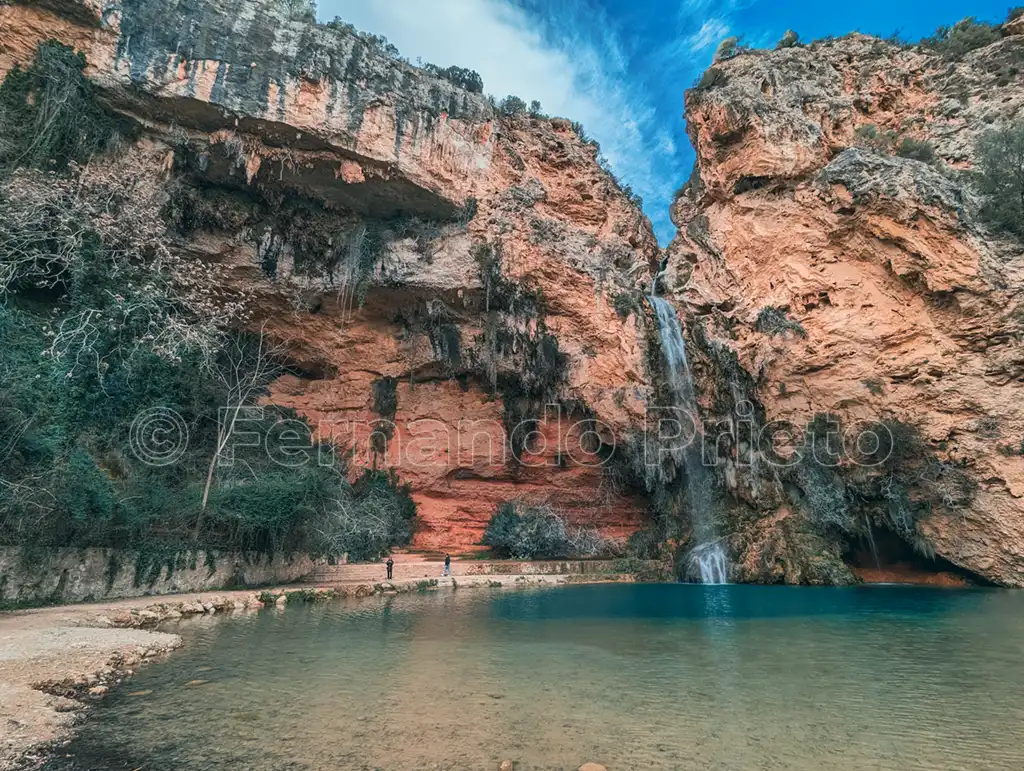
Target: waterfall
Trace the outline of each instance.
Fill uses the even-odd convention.
[[[691,552],[688,562],[689,576],[705,584],[728,584],[728,567],[726,555],[720,543],[712,512],[711,481],[703,462],[699,425],[700,421],[693,380],[688,361],[680,322],[674,307],[667,301],[652,295],[649,300],[656,313],[662,350],[666,365],[668,382],[674,403],[679,412],[692,418],[695,432],[680,457],[687,473],[687,492],[697,545]]]

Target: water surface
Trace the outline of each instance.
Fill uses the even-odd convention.
[[[209,769],[494,769],[505,758],[516,760],[516,769],[575,769],[586,760],[603,763],[612,771],[631,769],[699,770],[796,769],[802,771],[1024,769],[1024,594],[1006,591],[881,587],[838,589],[676,585],[607,585],[535,590],[460,590],[279,610],[171,627],[186,637],[186,647],[164,663],[147,668],[98,706],[69,750],[75,759],[55,761],[51,768],[199,771]]]

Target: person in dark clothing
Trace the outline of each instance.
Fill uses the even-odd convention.
[[[387,579],[390,580],[392,579],[394,561],[390,555],[386,563],[387,575]]]
[[[450,567],[451,561],[450,554],[446,553],[445,556],[444,565],[443,576],[450,576]]]

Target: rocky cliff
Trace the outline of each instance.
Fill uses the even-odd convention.
[[[894,541],[912,545],[916,552],[999,584],[1024,586],[1024,461],[1018,451],[1024,432],[1024,277],[1021,245],[994,232],[979,217],[980,202],[970,183],[977,139],[984,130],[1022,117],[1024,38],[1019,21],[1005,26],[995,42],[959,55],[858,35],[770,51],[741,51],[718,62],[686,96],[686,121],[697,155],[696,171],[672,207],[679,234],[668,250],[669,264],[663,283],[686,313],[704,406],[710,415],[728,419],[741,403],[757,429],[785,427],[773,443],[786,452],[752,452],[739,440],[719,457],[733,505],[731,547],[741,579],[798,581],[852,581],[845,565],[854,553]],[[816,468],[789,460],[829,423],[846,436],[847,448]],[[867,428],[884,435],[882,448],[848,446]]]
[[[289,372],[273,381],[265,403],[295,409],[322,438],[351,453],[351,468],[394,469],[419,506],[421,548],[475,546],[498,504],[513,499],[544,501],[618,539],[647,526],[646,544],[670,543],[683,558],[693,546],[694,505],[710,509],[729,556],[732,581],[847,584],[869,574],[1024,585],[1024,439],[1021,245],[988,225],[972,173],[981,132],[1022,118],[1024,43],[1020,18],[963,46],[906,44],[858,35],[767,51],[728,49],[686,97],[686,118],[698,163],[672,208],[679,234],[663,256],[642,213],[597,161],[597,149],[564,120],[497,108],[465,70],[411,67],[381,40],[340,23],[316,25],[303,3],[278,0],[123,0],[50,0],[0,4],[0,77],[30,64],[49,40],[83,53],[86,78],[122,133],[116,167],[159,188],[174,259],[214,269],[218,299],[245,309],[237,318],[282,346]],[[649,410],[674,404],[651,310],[643,298],[655,274],[657,287],[681,309],[711,474],[692,474],[677,448],[659,438]]]
[[[269,402],[296,408],[318,431],[353,452],[353,465],[392,468],[412,487],[422,525],[416,537],[420,546],[465,547],[476,543],[497,504],[512,497],[548,501],[619,539],[639,528],[645,503],[611,485],[597,461],[643,421],[646,400],[645,337],[637,290],[660,255],[649,222],[596,161],[596,152],[565,120],[498,113],[483,95],[395,58],[378,40],[340,24],[319,26],[289,10],[297,4],[271,0],[222,0],[199,4],[180,0],[52,0],[0,5],[0,76],[31,62],[40,44],[54,39],[85,54],[87,75],[104,105],[124,120],[125,154],[167,187],[179,254],[223,269],[224,292],[247,298],[249,324],[286,346],[292,370],[272,385]]]

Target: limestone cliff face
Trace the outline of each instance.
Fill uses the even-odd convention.
[[[720,377],[734,360],[733,382],[759,407],[761,424],[784,419],[802,430],[816,415],[833,414],[848,428],[867,421],[898,421],[917,425],[937,463],[929,509],[902,537],[990,581],[1024,586],[1024,460],[1016,451],[1024,434],[1024,258],[1019,247],[988,231],[978,218],[978,201],[960,173],[971,168],[977,135],[995,123],[1024,117],[1024,38],[1019,24],[1004,27],[1002,40],[956,60],[860,35],[784,50],[747,52],[715,65],[715,73],[686,95],[686,118],[697,156],[697,173],[672,209],[680,234],[671,246],[665,284],[688,312],[707,409],[713,413],[711,376]],[[734,496],[748,505],[731,543],[743,578],[805,582],[815,572],[794,555],[809,530],[799,513],[812,493],[806,479],[750,467],[726,475]],[[886,134],[895,144],[906,138],[931,142],[937,158],[932,164],[862,146],[866,137]],[[894,500],[859,500],[847,486],[847,501],[866,518]],[[769,324],[765,309],[778,309],[792,324]],[[862,478],[886,475],[880,467],[860,473]]]
[[[647,390],[644,325],[635,311],[624,320],[611,305],[615,296],[633,298],[659,253],[649,222],[596,163],[596,149],[580,140],[566,120],[498,116],[486,98],[393,58],[365,35],[288,18],[287,4],[270,0],[125,0],[119,3],[51,0],[0,6],[0,74],[31,60],[39,43],[54,38],[86,54],[88,75],[104,102],[133,125],[132,152],[166,178],[183,253],[230,267],[229,291],[252,296],[252,323],[286,344],[296,371],[274,384],[270,400],[294,408],[354,453],[353,464],[392,467],[412,486],[423,524],[418,545],[462,548],[476,543],[498,502],[513,498],[546,500],[620,538],[640,527],[644,503],[610,487],[597,461],[643,420]]]

